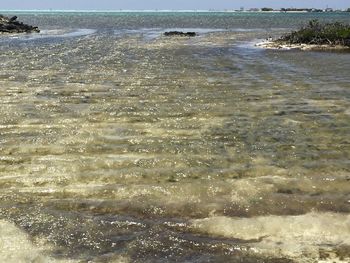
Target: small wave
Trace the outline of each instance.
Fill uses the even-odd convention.
[[[223,236],[229,238],[237,238],[247,240],[252,240],[252,248],[257,251],[263,254],[270,254],[290,257],[293,258],[301,258],[306,254],[316,259],[319,255],[318,253],[320,248],[330,251],[334,250],[339,246],[350,246],[350,215],[331,213],[320,213],[312,212],[304,215],[294,216],[264,216],[252,218],[244,218],[214,217],[205,219],[193,220],[192,225],[193,229],[202,233],[207,233],[211,235]]]
[[[11,35],[7,38],[3,38],[3,40],[17,40],[26,41],[42,39],[51,38],[64,38],[77,37],[89,35],[93,34],[97,31],[93,29],[81,29],[71,30],[55,29],[53,30],[43,30],[39,33],[25,34],[17,34]]]
[[[236,46],[240,48],[259,49],[262,49],[261,45],[264,43],[268,42],[267,41],[266,39],[254,39],[254,40],[238,42],[238,44]]]
[[[42,32],[42,36],[47,36],[52,37],[50,36],[57,37],[75,37],[89,35],[93,34],[97,31],[93,29],[76,29],[78,30],[71,31],[69,32],[61,30],[45,30]]]
[[[69,263],[78,262],[73,260],[67,260],[69,259],[63,261],[55,259],[46,255],[51,248],[47,246],[41,247],[35,245],[31,240],[30,236],[23,231],[17,227],[12,223],[2,220],[0,222],[0,261],[3,262],[13,263],[16,262],[48,262],[57,263],[62,262]]]

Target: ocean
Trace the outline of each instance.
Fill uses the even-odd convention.
[[[350,22],[350,13],[240,13],[218,12],[8,12],[4,15],[17,15],[21,21],[41,28],[41,34],[13,35],[0,35],[0,262],[8,262],[222,262],[350,262],[350,52],[333,51],[265,50],[254,45],[269,37],[277,37],[296,29],[310,20]],[[193,38],[164,37],[163,33],[170,30],[193,31],[199,34]]]

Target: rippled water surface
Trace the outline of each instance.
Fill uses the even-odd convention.
[[[253,43],[269,36],[278,36],[315,17],[322,20],[350,22],[350,14],[245,14],[211,13],[21,13],[20,20],[39,26],[43,30],[39,35],[0,35],[0,262],[309,262],[349,262],[350,255],[350,53],[263,50],[255,47]],[[172,29],[196,31],[200,36],[193,38],[165,38],[161,33]]]

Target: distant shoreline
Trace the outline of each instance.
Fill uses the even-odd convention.
[[[59,12],[66,13],[123,13],[121,12],[128,13],[135,13],[139,12],[146,13],[199,13],[262,13],[266,14],[271,13],[306,13],[321,14],[344,13],[350,13],[346,11],[321,12],[296,11],[282,11],[278,10],[268,11],[251,11],[247,10],[243,11],[235,10],[63,10],[47,9],[19,10],[15,10],[17,9],[11,10],[5,9],[0,11],[0,13],[14,13],[12,12],[21,13],[25,13],[29,12],[34,13],[55,13]]]

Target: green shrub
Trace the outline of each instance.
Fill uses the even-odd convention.
[[[263,7],[265,8],[260,9],[263,11],[273,11],[273,8]]]
[[[286,42],[290,44],[311,44],[324,45],[322,44],[337,45],[350,46],[350,25],[344,24],[339,22],[331,23],[321,23],[317,20],[311,20],[308,24],[297,31],[295,31],[280,38],[278,41]]]

